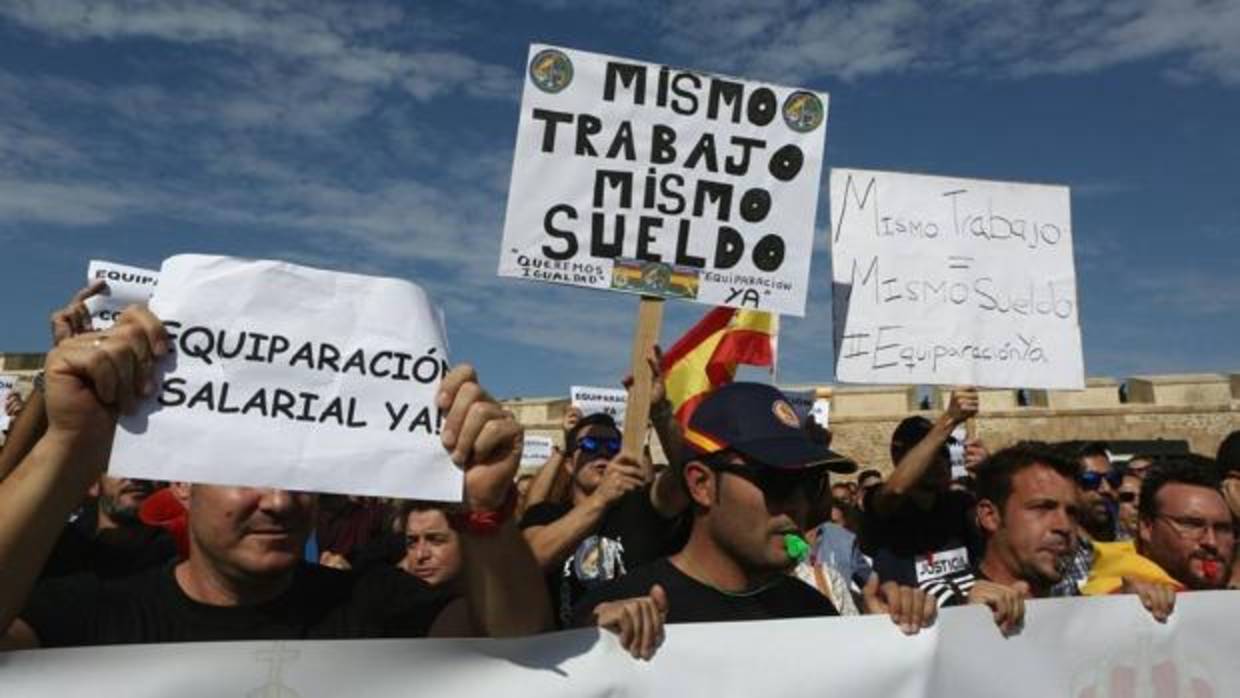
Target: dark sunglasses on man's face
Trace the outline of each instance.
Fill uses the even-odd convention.
[[[1083,489],[1091,491],[1098,489],[1104,480],[1110,485],[1112,489],[1117,489],[1123,481],[1123,473],[1113,470],[1106,473],[1100,473],[1092,471],[1082,472],[1078,479],[1079,484]]]
[[[1119,502],[1128,504],[1135,503],[1138,498],[1138,493],[1129,491],[1122,491],[1117,494],[1117,498]]]
[[[583,436],[577,442],[577,449],[586,455],[592,457],[596,456],[611,457],[619,453],[621,448],[621,440],[615,437],[607,438],[602,438],[590,436]]]
[[[768,501],[786,501],[799,491],[810,503],[820,500],[827,485],[826,473],[820,468],[787,471],[776,468],[750,464],[743,465],[716,461],[709,464],[715,470],[734,474],[749,481],[761,490]]]

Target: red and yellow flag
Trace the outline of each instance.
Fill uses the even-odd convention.
[[[694,409],[711,389],[732,381],[738,365],[773,366],[775,359],[775,346],[778,329],[778,316],[767,312],[718,307],[711,310],[664,354],[661,367],[667,388],[667,394],[681,424],[686,424]]]

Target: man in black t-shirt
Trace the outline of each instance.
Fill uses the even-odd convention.
[[[683,527],[678,527],[678,515],[687,506],[673,467],[665,470],[647,485],[640,464],[620,454],[621,434],[613,418],[602,413],[584,416],[567,433],[564,465],[571,477],[571,504],[544,501],[529,508],[521,520],[521,528],[544,572],[559,625],[568,625],[573,607],[588,589],[618,578],[627,571],[675,551],[683,542]]]
[[[178,553],[173,539],[164,529],[144,524],[138,517],[139,508],[155,489],[155,484],[149,481],[105,476],[92,488],[95,498],[82,507],[64,528],[40,574],[41,580],[91,571],[102,578],[124,577],[167,562],[175,558]]]
[[[189,559],[123,580],[102,581],[95,575],[68,576],[31,589],[61,523],[106,466],[118,412],[131,412],[153,384],[156,364],[168,353],[168,338],[160,320],[144,308],[130,307],[111,331],[68,338],[49,354],[46,363],[47,430],[0,489],[0,649],[24,649],[45,645],[285,638],[331,638],[476,634],[507,636],[537,633],[551,625],[551,615],[537,566],[510,517],[515,503],[512,483],[520,456],[522,433],[516,421],[481,389],[471,366],[457,366],[442,379],[437,403],[444,416],[441,440],[456,465],[465,469],[464,512],[459,516],[467,581],[464,598],[449,602],[420,581],[388,568],[366,577],[308,566],[301,559],[316,514],[315,494],[272,489],[193,485],[188,503]]]
[[[697,407],[682,437],[690,452],[682,470],[694,517],[688,542],[680,552],[654,562],[587,593],[573,613],[575,625],[599,624],[651,638],[645,652],[657,645],[663,619],[669,623],[767,619],[839,615],[827,597],[788,573],[797,562],[787,538],[800,535],[808,520],[811,504],[823,495],[826,469],[852,470],[852,463],[809,438],[801,428],[796,412],[776,388],[754,383],[733,383],[715,390]]]
[[[940,606],[966,603],[974,582],[972,570],[981,554],[981,539],[973,517],[973,501],[969,494],[949,489],[951,461],[947,444],[956,428],[977,413],[977,390],[961,389],[952,392],[948,409],[933,422],[922,417],[911,417],[901,422],[892,436],[891,451],[896,467],[886,481],[866,491],[864,517],[859,537],[862,550],[873,559],[873,566],[880,579],[918,587],[933,595]]]

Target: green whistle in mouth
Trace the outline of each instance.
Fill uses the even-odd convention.
[[[783,538],[786,552],[789,557],[799,563],[805,560],[808,556],[810,549],[809,545],[800,535],[790,533],[785,534]]]

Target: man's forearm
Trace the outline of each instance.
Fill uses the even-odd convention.
[[[930,430],[923,439],[905,453],[890,476],[882,486],[878,494],[880,503],[904,496],[918,484],[932,465],[939,450],[947,440],[956,425],[947,414],[942,414],[933,424]]]
[[[488,637],[514,637],[544,632],[554,626],[550,602],[542,573],[527,543],[514,523],[509,520],[493,537],[462,533],[464,563],[465,593],[474,627]]]
[[[538,565],[543,570],[548,571],[562,561],[595,527],[607,508],[593,499],[589,499],[575,507],[559,519],[544,526],[530,527],[524,531],[524,538]]]
[[[662,446],[670,468],[678,471],[682,463],[683,451],[683,441],[679,423],[675,420],[675,415],[670,403],[666,402],[654,405],[651,409],[651,422]]]
[[[526,508],[547,500],[550,495],[556,480],[556,475],[563,463],[563,454],[558,449],[553,451],[549,458],[539,470],[530,484],[525,504]]]
[[[39,440],[10,476],[0,483],[0,635],[22,611],[32,587],[70,513],[80,502],[91,484],[96,481],[106,466],[108,443],[74,442],[48,434]]]
[[[12,423],[4,445],[0,450],[0,481],[4,480],[28,454],[47,429],[47,420],[42,391],[37,389],[32,391],[22,410]]]

